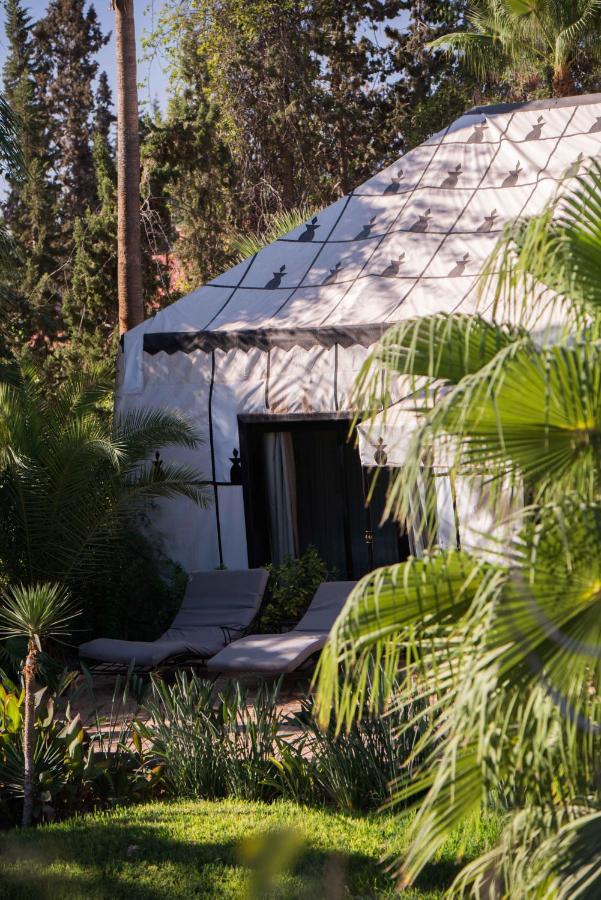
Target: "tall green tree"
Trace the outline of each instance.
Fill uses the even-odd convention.
[[[49,0],[45,15],[34,25],[36,64],[36,77],[49,118],[54,154],[53,158],[56,183],[59,191],[58,215],[64,238],[70,240],[74,223],[96,199],[92,152],[95,110],[94,84],[98,71],[97,52],[108,42],[108,37],[103,34],[93,5],[86,7],[86,0]]]
[[[395,72],[394,63],[382,34],[386,26],[395,21],[402,7],[400,0],[316,0],[308,7],[307,24],[310,53],[321,61],[318,115],[323,163],[336,193],[346,194],[387,162],[399,155],[402,144],[403,109],[388,85],[388,80]]]
[[[112,146],[111,129],[116,120],[113,110],[113,99],[111,90],[106,72],[102,71],[99,76],[95,96],[94,125],[94,135],[100,135],[105,145],[110,148]]]
[[[84,363],[107,366],[117,349],[117,259],[116,247],[117,233],[116,183],[115,165],[110,146],[101,131],[96,132],[93,151],[97,202],[93,208],[88,208],[83,217],[76,220],[73,232],[73,255],[68,289],[63,294],[62,315],[70,341],[56,353],[61,366],[72,369]]]
[[[152,155],[164,173],[175,180],[170,188],[174,222],[180,234],[182,258],[192,278],[218,272],[228,260],[232,236],[242,231],[263,231],[273,215],[301,207],[322,207],[366,178],[375,168],[395,159],[400,146],[399,105],[392,99],[386,75],[390,58],[375,34],[394,16],[400,4],[394,0],[349,0],[343,3],[262,0],[251,5],[240,0],[204,0],[200,3],[165,3],[153,43],[166,53],[172,77],[172,99],[160,129],[151,135]]]
[[[510,226],[492,258],[486,278],[495,286],[497,310],[522,311],[520,328],[463,315],[437,315],[402,323],[389,330],[367,364],[357,388],[358,407],[374,411],[386,403],[386,377],[419,379],[416,409],[420,421],[408,448],[406,464],[393,478],[388,507],[397,518],[413,519],[411,498],[427,463],[442,450],[450,477],[486,483],[490,510],[502,524],[497,499],[513,484],[532,499],[494,556],[434,549],[423,558],[372,573],[358,586],[338,622],[320,663],[320,706],[325,720],[335,708],[341,725],[353,720],[363,701],[367,674],[384,666],[384,695],[395,679],[401,686],[394,703],[419,705],[407,727],[421,732],[415,750],[424,760],[411,781],[399,785],[398,799],[415,799],[419,808],[411,829],[412,843],[400,869],[403,883],[412,882],[452,829],[496,802],[502,828],[498,843],[490,852],[465,867],[451,894],[484,896],[493,884],[503,897],[595,897],[601,884],[599,859],[601,742],[599,731],[601,667],[601,360],[600,327],[601,169],[596,163],[579,184],[538,216]],[[562,305],[566,332],[533,335],[527,328],[528,315],[550,301]],[[432,389],[444,385],[443,398],[434,403]]]
[[[231,152],[220,132],[219,109],[210,95],[207,70],[195,50],[196,43],[184,32],[180,51],[180,75],[164,114],[158,113],[145,120],[145,131],[142,149],[142,191],[145,203],[150,206],[158,204],[162,236],[175,255],[179,270],[175,274],[175,288],[181,291],[192,290],[224,270],[229,263],[228,242],[233,232],[242,226],[241,217],[244,213],[244,203],[240,195]]]
[[[429,43],[444,35],[465,27],[467,0],[449,0],[443,4],[435,0],[402,0],[400,20],[387,26],[386,33],[390,42],[391,68],[394,74],[393,89],[396,104],[404,110],[402,125],[402,146],[404,152],[421,143],[433,133],[445,127],[448,123],[485,98],[489,100],[496,99],[495,85],[483,83],[452,57],[440,50],[429,49]]]
[[[12,333],[12,345],[33,340],[51,326],[52,306],[57,301],[48,284],[49,275],[57,268],[62,251],[56,231],[56,214],[57,192],[52,175],[53,156],[51,148],[50,121],[41,96],[37,80],[38,71],[32,21],[20,0],[6,0],[4,8],[7,53],[2,75],[5,96],[16,116],[16,137],[21,148],[23,164],[19,169],[6,172],[7,191],[2,207],[4,218],[14,240],[21,264],[13,267],[7,278],[7,285],[12,301],[6,317],[6,323]]]

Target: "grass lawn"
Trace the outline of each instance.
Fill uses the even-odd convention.
[[[219,802],[185,802],[138,806],[103,814],[91,815],[42,828],[0,834],[0,897],[5,898],[70,898],[148,900],[261,897],[296,898],[393,897],[393,884],[378,862],[384,853],[403,847],[402,829],[388,817],[354,818],[333,812],[303,808],[288,802],[265,804],[230,800]],[[408,899],[440,897],[458,868],[458,857],[464,849],[468,858],[486,845],[489,829],[480,824],[448,843],[438,859],[423,875],[419,887],[403,895]],[[271,877],[273,868],[280,872]]]

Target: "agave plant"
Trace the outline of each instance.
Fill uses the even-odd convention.
[[[324,723],[334,710],[339,728],[349,725],[363,707],[369,677],[380,677],[384,696],[399,682],[395,703],[424,702],[429,712],[408,720],[406,728],[423,727],[415,753],[424,756],[417,775],[396,786],[396,801],[423,796],[411,829],[412,843],[399,871],[403,883],[411,883],[453,828],[494,801],[503,811],[505,826],[497,846],[464,869],[453,890],[459,895],[528,897],[594,896],[601,885],[600,858],[589,851],[599,833],[601,738],[599,731],[601,658],[601,345],[598,320],[601,277],[601,170],[595,166],[570,194],[540,216],[507,228],[488,272],[501,271],[496,289],[497,309],[529,310],[548,301],[562,305],[571,333],[533,333],[524,326],[500,324],[480,316],[433,316],[394,326],[369,358],[357,384],[357,406],[373,414],[387,404],[399,375],[410,379],[418,422],[407,453],[407,464],[394,473],[388,500],[389,513],[412,522],[412,499],[427,463],[442,456],[450,477],[485,482],[492,514],[509,484],[520,488],[528,502],[495,557],[431,547],[424,557],[370,574],[353,592],[320,660],[318,702]]]

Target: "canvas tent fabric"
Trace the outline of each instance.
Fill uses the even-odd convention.
[[[601,94],[474,109],[293,231],[125,334],[117,408],[154,407],[180,410],[199,425],[207,437],[203,448],[176,457],[200,468],[213,486],[215,502],[210,510],[196,509],[185,499],[158,504],[152,518],[169,554],[189,571],[218,565],[247,566],[242,489],[231,481],[232,453],[239,447],[238,415],[340,415],[349,406],[349,391],[370,347],[393,322],[436,312],[476,312],[478,277],[505,224],[518,216],[539,213],[565,181],[581,173],[601,151]],[[374,465],[369,454],[362,461]]]

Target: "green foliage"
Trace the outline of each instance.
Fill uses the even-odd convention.
[[[424,728],[415,748],[422,758],[415,778],[398,786],[395,802],[418,801],[418,811],[409,833],[410,845],[401,865],[402,884],[411,884],[454,828],[495,797],[507,810],[496,847],[470,864],[458,877],[451,895],[480,895],[494,878],[511,897],[584,896],[597,877],[589,848],[597,825],[601,755],[599,728],[601,561],[601,426],[598,419],[601,359],[595,274],[599,225],[599,168],[580,178],[577,189],[536,218],[509,226],[485,276],[484,288],[500,272],[495,292],[496,310],[523,310],[522,327],[513,328],[465,316],[432,316],[394,326],[371,357],[357,387],[358,406],[374,413],[390,403],[389,387],[398,375],[413,379],[415,406],[420,420],[409,445],[406,465],[394,475],[387,505],[396,516],[411,516],[410,500],[424,468],[434,461],[452,476],[480,486],[482,504],[505,533],[494,563],[459,551],[439,552],[367,575],[352,594],[321,657],[318,704],[324,724],[334,711],[338,728],[348,728],[363,710],[368,680],[376,667],[382,691],[404,707],[417,699],[427,703],[428,717],[418,714],[399,729],[399,737],[416,725]],[[532,504],[508,522],[500,502],[509,487],[528,491]],[[524,326],[560,305],[571,328],[531,332]]]
[[[17,383],[0,382],[0,563],[4,577],[25,583],[41,579],[63,581],[73,586],[75,596],[85,592],[85,578],[102,569],[120,535],[122,522],[129,521],[155,498],[182,495],[202,504],[207,501],[199,473],[187,466],[163,462],[160,479],[149,458],[154,451],[168,445],[195,447],[201,439],[197,430],[181,417],[166,413],[133,410],[112,422],[106,403],[111,396],[111,386],[85,373],[64,383],[51,395],[46,395],[44,384],[35,372],[23,368]]]
[[[73,599],[61,584],[38,583],[25,587],[17,584],[4,593],[0,610],[0,635],[8,638],[23,637],[35,641],[40,649],[41,640],[51,638],[57,639],[69,633],[72,619],[77,615]]]
[[[190,896],[235,900],[248,895],[260,873],[255,868],[261,847],[270,861],[288,834],[295,848],[288,867],[272,873],[272,880],[259,896],[276,896],[290,900],[331,896],[333,891],[355,898],[391,900],[399,896],[390,874],[380,865],[381,856],[389,849],[403,844],[404,828],[388,816],[362,818],[285,802],[269,804],[236,800],[157,803],[82,817],[4,836],[0,875],[6,900],[23,900],[27,896],[49,894],[74,900],[105,897],[108,889],[115,900],[149,900],[158,895],[164,900],[187,900]],[[452,838],[416,888],[405,893],[406,900],[439,900],[452,879],[460,853],[470,859],[489,845],[493,830],[488,822],[478,820]]]
[[[290,718],[288,724],[298,731],[298,736],[279,745],[276,763],[278,770],[278,786],[284,797],[300,802],[330,805],[345,812],[362,812],[381,809],[391,803],[394,795],[394,787],[410,779],[417,768],[418,758],[414,752],[420,736],[419,724],[411,731],[406,729],[407,722],[416,720],[416,711],[411,707],[402,707],[393,700],[383,708],[369,687],[366,702],[366,713],[360,720],[355,719],[348,731],[340,732],[332,726],[321,726],[316,719],[313,701],[303,701],[300,713]]]
[[[109,37],[103,34],[93,5],[86,8],[85,0],[50,0],[43,16],[36,23],[33,29],[37,83],[41,102],[45,108],[52,137],[53,181],[56,186],[56,214],[63,239],[69,241],[74,223],[96,199],[94,169],[92,154],[95,110],[94,81],[98,73],[97,53],[108,43]]]
[[[145,767],[133,740],[131,705],[131,695],[126,686],[117,683],[107,712],[96,707],[90,715],[90,725],[84,726],[79,715],[72,712],[72,703],[83,693],[88,694],[89,683],[76,687],[77,673],[64,672],[54,692],[45,687],[35,693],[35,751],[34,821],[46,821],[83,811],[142,799],[153,790],[159,773]],[[23,793],[23,760],[24,692],[6,678],[0,681],[0,825],[7,826],[16,822]]]
[[[279,238],[284,236],[311,218],[314,212],[307,207],[302,207],[292,210],[273,214],[269,217],[262,231],[241,234],[234,237],[231,243],[232,252],[236,254],[237,261],[243,261]]]
[[[275,794],[268,780],[274,769],[273,756],[279,725],[276,703],[278,690],[261,684],[251,702],[246,690],[237,682],[231,682],[215,698],[212,681],[203,681],[193,673],[177,672],[174,683],[170,685],[159,679],[152,678],[151,697],[143,706],[147,721],[138,724],[139,736],[148,748],[148,756],[157,758],[162,768],[162,780],[170,796],[215,798],[229,796],[246,799],[270,799]]]
[[[454,57],[459,56],[482,80],[504,78],[510,81],[539,83],[559,97],[572,94],[583,87],[583,80],[592,75],[598,80],[601,45],[599,38],[599,25],[601,21],[601,4],[596,0],[557,1],[553,0],[472,0],[469,5],[466,30],[443,36],[430,43],[430,49],[443,49]]]
[[[380,808],[392,800],[392,785],[406,782],[417,767],[420,755],[413,755],[423,729],[405,727],[416,720],[416,710],[390,701],[384,709],[369,684],[364,719],[354,722],[348,733],[338,733],[334,727],[319,726],[310,701],[303,701],[299,712],[283,720],[277,706],[281,699],[278,683],[270,687],[262,683],[252,693],[235,681],[216,691],[213,684],[192,673],[178,672],[172,685],[153,677],[150,696],[142,705],[143,716],[137,727],[143,745],[147,748],[147,765],[161,766],[161,783],[171,797],[214,799],[224,797],[270,800],[284,798],[314,805],[329,805],[346,812],[363,812]]]
[[[163,554],[159,545],[147,538],[134,522],[129,522],[120,532],[113,544],[113,549],[103,568],[86,579],[85,593],[83,597],[85,614],[78,624],[77,635],[78,642],[98,636],[132,640],[151,641],[157,639],[168,628],[181,605],[187,581],[187,573]]]
[[[261,630],[266,633],[276,632],[290,628],[297,623],[308,607],[318,586],[329,577],[335,577],[335,573],[328,573],[326,566],[315,548],[310,546],[300,558],[296,559],[290,557],[278,566],[273,565],[267,566],[270,573],[267,597],[261,614],[260,623]]]
[[[217,274],[240,253],[239,234],[270,234],[274,219],[300,208],[317,209],[343,194],[397,155],[400,147],[400,108],[385,80],[390,68],[387,50],[379,45],[375,30],[393,19],[399,4],[394,0],[305,3],[267,1],[250,4],[234,0],[221,3],[205,0],[200,3],[165,2],[150,42],[152,52],[163,52],[172,76],[171,97],[165,114],[152,124],[145,150],[147,178],[154,172],[165,189],[179,237],[174,251],[186,271],[180,279],[181,288],[195,288],[199,281]],[[241,252],[252,252],[255,240]]]

